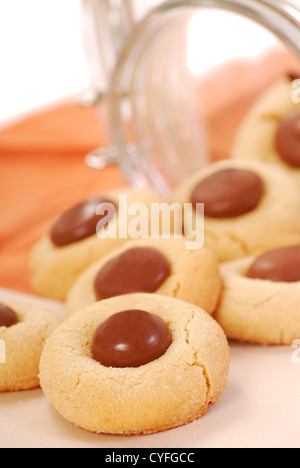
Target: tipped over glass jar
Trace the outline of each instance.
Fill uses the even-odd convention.
[[[297,98],[297,87],[300,82],[300,13],[299,2],[291,0],[171,0],[165,2],[146,0],[82,0],[87,56],[91,71],[92,102],[97,112],[101,109],[101,124],[104,113],[111,139],[111,147],[97,149],[87,156],[87,164],[100,169],[113,162],[119,164],[131,185],[139,187],[151,187],[166,195],[177,185],[208,162],[229,157],[234,147],[237,132],[244,118],[258,97],[276,80],[284,76],[289,76],[290,82],[291,100]]]

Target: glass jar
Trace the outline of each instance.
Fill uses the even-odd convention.
[[[112,162],[118,162],[131,185],[141,187],[151,187],[167,195],[177,184],[211,160],[229,157],[231,143],[238,123],[251,100],[263,90],[277,74],[300,67],[300,12],[294,0],[171,0],[163,3],[156,0],[156,7],[149,10],[151,2],[138,0],[139,11],[131,0],[106,1],[102,0],[83,0],[89,34],[93,32],[87,44],[94,94],[93,102],[98,110],[104,107],[112,142],[110,148],[102,148],[87,156],[87,164],[100,168]],[[239,113],[233,106],[234,101],[241,103]]]

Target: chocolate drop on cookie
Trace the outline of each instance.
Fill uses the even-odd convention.
[[[84,239],[96,234],[96,230],[105,226],[113,217],[116,211],[116,207],[112,201],[100,197],[96,197],[79,203],[74,206],[61,215],[53,227],[51,233],[50,232],[51,239],[56,246],[61,247],[66,246]],[[107,204],[105,212],[103,215],[96,215],[97,206]],[[103,225],[100,224],[102,220]]]
[[[293,167],[300,168],[300,111],[297,111],[282,120],[279,125],[275,138],[275,146],[281,158],[288,164]]]
[[[196,186],[191,196],[191,201],[194,206],[198,203],[204,203],[205,216],[216,218],[232,218],[240,216],[249,212],[255,209],[259,203],[263,195],[264,189],[262,180],[258,175],[248,170],[238,169],[232,169],[230,168],[219,171],[204,179]]]
[[[0,303],[0,327],[4,326],[5,327],[9,327],[18,323],[18,318],[16,314],[12,309],[5,305]]]
[[[139,367],[159,358],[164,354],[172,342],[171,333],[167,324],[157,316],[142,310],[128,310],[115,314],[99,325],[94,334],[92,344],[92,350],[93,358],[104,366],[109,367],[123,368],[128,367]]]
[[[170,264],[166,257],[158,250],[151,248],[138,247],[136,248],[128,249],[108,262],[99,272],[95,280],[94,289],[98,300],[133,293],[153,293],[161,286],[170,274]]]
[[[291,72],[287,74],[287,77],[292,81],[299,79],[300,79],[300,71],[298,72]]]
[[[271,251],[261,256],[253,263],[246,275],[250,278],[266,280],[270,280],[276,282],[296,282],[300,281],[300,245],[282,248]]]

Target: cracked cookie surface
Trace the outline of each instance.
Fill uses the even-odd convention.
[[[38,378],[40,357],[46,340],[61,321],[59,317],[39,306],[34,305],[17,300],[0,300],[0,302],[13,310],[17,317],[17,323],[8,327],[0,326],[0,337],[1,343],[5,344],[5,359],[0,364],[0,392],[16,391],[33,389],[39,387],[40,383]]]
[[[97,301],[94,285],[95,279],[98,273],[108,262],[131,249],[138,248],[148,248],[155,249],[164,255],[170,264],[170,275],[156,291],[157,294],[175,297],[192,303],[204,309],[211,315],[214,311],[221,293],[221,282],[218,259],[213,252],[205,248],[194,250],[188,250],[186,247],[186,239],[149,239],[134,241],[130,241],[121,248],[111,252],[100,261],[91,266],[87,271],[82,274],[69,293],[66,303],[66,313],[70,315],[83,308]]]
[[[47,343],[41,358],[40,371],[41,386],[48,400],[63,417],[75,425],[92,432],[119,434],[137,434],[158,432],[189,423],[200,417],[208,411],[209,405],[214,405],[225,388],[229,367],[229,352],[228,343],[222,328],[204,310],[178,299],[152,294],[135,294],[108,299],[94,304],[68,318],[53,334]],[[93,359],[91,348],[93,334],[98,325],[118,312],[129,309],[137,309],[144,310],[159,317],[167,323],[172,335],[172,343],[161,357],[137,368],[121,368],[105,367]]]
[[[154,191],[150,190],[142,190],[130,188],[125,189],[115,190],[101,194],[106,198],[112,201],[115,205],[117,209],[117,213],[111,221],[112,225],[116,230],[116,236],[103,238],[99,239],[96,233],[96,227],[93,235],[76,242],[60,247],[54,245],[49,234],[46,235],[33,247],[30,258],[30,272],[32,287],[35,293],[42,296],[62,301],[65,301],[67,294],[82,272],[86,270],[89,266],[100,259],[110,251],[123,245],[128,239],[119,235],[119,231],[124,228],[132,218],[127,212],[127,208],[132,204],[137,203],[141,203],[150,208],[152,203],[160,203],[164,201],[163,197]],[[120,207],[119,202],[119,196],[125,196],[127,201],[127,207]]]
[[[239,169],[251,171],[260,177],[264,185],[264,193],[257,207],[245,214],[230,218],[220,219],[204,216],[205,246],[215,252],[220,262],[226,262],[262,253],[273,248],[300,243],[300,220],[297,213],[300,201],[300,193],[296,183],[292,176],[278,166],[262,162],[253,161],[227,160],[207,165],[176,189],[171,199],[180,202],[185,207],[185,213],[192,210],[194,218],[201,216],[190,204],[192,194],[194,189],[200,182],[219,171],[230,169]]]
[[[249,278],[246,273],[256,258],[252,257],[222,264],[221,269],[224,287],[222,297],[214,317],[224,330],[228,338],[243,341],[261,344],[290,345],[300,336],[300,315],[299,311],[300,297],[300,282],[291,283]]]

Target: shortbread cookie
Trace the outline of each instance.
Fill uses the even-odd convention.
[[[214,253],[205,248],[194,250],[187,249],[186,239],[181,238],[173,238],[169,239],[148,239],[128,242],[121,248],[113,251],[82,274],[69,293],[66,303],[66,313],[69,315],[97,301],[124,294],[135,293],[155,293],[178,298],[192,303],[204,309],[211,315],[214,311],[221,292],[221,283],[218,259]]]
[[[299,74],[293,74],[282,78],[263,94],[255,104],[242,123],[237,135],[233,150],[233,157],[238,159],[263,161],[275,163],[292,173],[300,184],[300,104],[299,99],[293,99],[296,89],[291,86],[296,78],[300,79],[300,71]]]
[[[223,328],[228,338],[262,344],[291,345],[300,335],[300,245],[271,250],[258,258],[252,257],[231,262],[221,265],[221,269],[224,285],[222,297],[214,317]]]
[[[64,418],[75,425],[92,432],[128,435],[154,433],[186,424],[200,417],[208,411],[209,405],[215,404],[225,388],[229,366],[229,353],[228,342],[222,329],[204,310],[178,299],[152,294],[135,294],[115,297],[96,303],[70,317],[55,331],[47,342],[41,358],[40,369],[41,386],[47,399]]]
[[[132,218],[128,213],[128,208],[135,203],[141,203],[150,210],[151,203],[160,203],[165,200],[158,194],[149,190],[124,189],[110,192],[79,203],[66,212],[62,214],[52,227],[49,234],[43,237],[33,249],[30,262],[32,285],[34,292],[42,296],[64,301],[70,289],[80,274],[91,264],[101,258],[111,250],[124,244],[128,239],[128,227]],[[104,229],[108,222],[113,233],[105,238],[99,238],[97,233]],[[103,215],[95,213],[97,209],[102,208]],[[120,196],[122,196],[124,203],[120,204]]]
[[[1,347],[0,372],[0,392],[16,391],[33,389],[39,387],[39,379],[38,377],[40,356],[46,340],[61,321],[58,316],[36,305],[13,300],[2,300],[0,297],[0,339]]]
[[[204,203],[204,221],[205,245],[216,253],[221,262],[229,261],[248,256],[259,254],[267,250],[281,246],[290,245],[300,242],[300,221],[299,214],[300,192],[295,181],[288,173],[277,166],[261,162],[233,160],[226,160],[206,166],[199,172],[184,183],[175,191],[173,198],[181,203],[186,213],[191,210],[194,216],[203,219],[203,209],[200,203]],[[190,237],[189,226],[184,225],[185,234]]]

